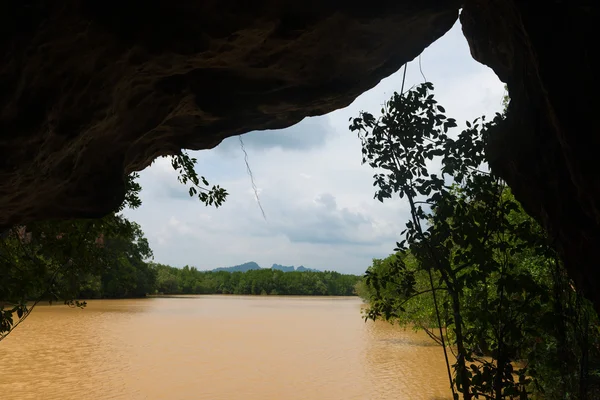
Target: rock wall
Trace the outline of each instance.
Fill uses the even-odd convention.
[[[321,115],[344,106],[394,72],[451,28],[458,16],[458,2],[429,0],[417,2],[405,0],[381,1],[374,8],[362,1],[221,0],[217,1],[160,0],[104,1],[23,0],[2,2],[0,9],[0,176],[0,226],[53,217],[96,217],[111,211],[122,201],[124,189],[123,174],[147,167],[156,156],[178,153],[181,148],[204,149],[215,147],[224,138],[257,129],[285,128],[308,116]]]
[[[570,274],[600,311],[600,183],[598,166],[600,143],[599,125],[594,118],[600,110],[600,82],[598,75],[600,60],[595,53],[598,49],[595,24],[600,20],[600,4],[591,1],[565,2],[557,1],[540,4],[525,1],[467,0],[460,18],[474,58],[491,67],[508,86],[511,99],[506,122],[496,131],[488,152],[492,168],[507,181],[528,212],[542,222],[559,248]]]

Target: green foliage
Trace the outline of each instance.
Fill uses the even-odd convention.
[[[92,297],[115,298],[140,297],[152,292],[155,286],[156,275],[146,261],[153,256],[147,240],[144,236],[140,226],[136,223],[123,220],[128,225],[127,235],[118,235],[106,237],[104,241],[104,259],[100,269],[95,270],[99,272],[100,284],[100,291],[93,292]],[[80,290],[79,297],[83,297]]]
[[[395,93],[383,109],[379,119],[364,111],[353,120],[350,129],[359,133],[363,146],[363,161],[375,169],[376,198],[381,201],[396,195],[408,201],[411,213],[396,253],[385,260],[376,260],[366,274],[362,293],[370,303],[365,318],[393,321],[423,329],[440,344],[456,350],[455,361],[448,371],[454,396],[462,395],[466,399],[482,397],[496,399],[525,398],[542,393],[550,399],[556,392],[556,376],[562,376],[564,384],[557,398],[587,398],[589,385],[588,362],[592,353],[597,357],[597,347],[590,346],[597,320],[592,321],[589,305],[574,291],[543,231],[523,210],[502,181],[486,169],[484,154],[488,132],[504,117],[499,114],[489,123],[483,117],[466,123],[467,128],[453,139],[449,131],[458,125],[434,99],[432,83],[425,83],[402,95]],[[442,166],[440,176],[428,172],[431,164]],[[587,343],[579,338],[585,331]],[[560,363],[551,363],[552,354]]]
[[[142,189],[140,184],[135,180],[139,179],[139,173],[132,173],[126,177],[125,185],[126,191],[125,198],[123,203],[117,211],[120,212],[126,208],[137,209],[141,204],[141,199],[139,198],[139,194]]]
[[[372,264],[365,273],[365,277],[360,283],[357,294],[369,302],[369,307],[365,309],[365,317],[369,319],[376,319],[382,316],[385,320],[394,322],[404,326],[411,326],[416,329],[425,331],[439,343],[438,339],[432,329],[437,326],[432,298],[429,294],[432,292],[430,287],[427,273],[419,269],[415,258],[408,251],[391,255],[385,259],[374,259]],[[445,291],[441,290],[440,296],[443,302],[446,295]]]
[[[165,294],[226,294],[249,295],[271,294],[288,295],[314,295],[347,296],[355,295],[355,286],[361,278],[355,275],[342,274],[334,271],[316,272],[309,271],[303,272],[285,272],[273,269],[251,269],[244,272],[238,271],[231,272],[223,271],[199,271],[194,267],[185,266],[181,269],[160,264],[152,264],[152,268],[157,272],[157,292]]]
[[[0,271],[2,275],[0,282],[0,338],[5,337],[15,325],[27,317],[35,305],[41,301],[61,301],[70,306],[86,306],[74,299],[78,298],[139,296],[154,288],[154,273],[144,261],[153,255],[139,226],[116,214],[111,214],[98,220],[45,221],[12,228],[0,241]]]
[[[209,189],[210,184],[204,176],[198,176],[194,168],[197,161],[195,158],[190,158],[187,152],[183,151],[177,155],[170,158],[172,166],[179,174],[178,178],[179,182],[185,185],[190,184],[189,189],[188,188],[190,197],[198,196],[199,200],[209,207],[213,205],[217,208],[223,204],[228,194],[226,190],[218,185],[214,185]]]

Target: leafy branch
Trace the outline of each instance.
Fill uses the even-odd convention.
[[[227,198],[228,194],[226,190],[218,185],[213,185],[211,188],[207,179],[203,176],[199,176],[194,169],[197,159],[191,158],[187,152],[183,151],[179,154],[171,157],[171,165],[178,173],[178,181],[185,185],[190,185],[188,190],[190,197],[197,196],[201,202],[208,206],[214,205],[217,208],[221,206]]]

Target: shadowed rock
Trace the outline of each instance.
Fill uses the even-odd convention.
[[[530,2],[520,1],[475,0],[465,2],[461,22],[475,59],[491,67],[508,86],[511,100],[506,121],[494,134],[487,155],[493,170],[504,178],[526,210],[543,224],[558,247],[570,275],[600,311],[600,181],[598,164],[600,147],[600,130],[597,116],[600,109],[600,82],[598,75],[600,60],[597,56],[597,24],[600,19],[600,5],[596,2],[549,2],[540,7]]]
[[[194,1],[172,0],[118,2],[114,1],[45,1],[4,2],[0,11],[0,24],[4,32],[0,41],[0,211],[0,227],[50,217],[98,217],[114,209],[123,200],[123,174],[147,167],[156,156],[174,154],[182,148],[208,150],[227,137],[255,130],[289,127],[307,116],[321,115],[345,106],[399,68],[451,28],[458,15],[457,1],[383,1],[374,8],[362,1]]]

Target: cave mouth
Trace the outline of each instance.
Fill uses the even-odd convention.
[[[0,14],[0,22],[5,30],[0,48],[4,63],[0,63],[0,231],[14,225],[55,218],[98,218],[118,208],[125,195],[124,175],[145,169],[156,157],[175,154],[183,148],[195,150],[211,149],[227,138],[252,131],[287,128],[304,119],[347,107],[360,95],[416,57],[454,26],[459,16],[473,59],[492,68],[510,90],[511,104],[490,165],[507,182],[528,213],[540,221],[556,243],[570,275],[600,309],[600,206],[600,184],[595,170],[600,139],[594,119],[600,106],[600,82],[595,75],[600,66],[591,49],[596,49],[596,29],[600,8],[593,2],[555,2],[540,8],[526,1],[384,1],[376,7],[365,7],[364,2],[322,2],[311,7],[295,2],[254,2],[251,7],[238,1],[175,3],[162,0],[125,7],[76,1],[66,8],[62,2],[39,1],[7,3]],[[435,81],[422,59],[428,80]]]

